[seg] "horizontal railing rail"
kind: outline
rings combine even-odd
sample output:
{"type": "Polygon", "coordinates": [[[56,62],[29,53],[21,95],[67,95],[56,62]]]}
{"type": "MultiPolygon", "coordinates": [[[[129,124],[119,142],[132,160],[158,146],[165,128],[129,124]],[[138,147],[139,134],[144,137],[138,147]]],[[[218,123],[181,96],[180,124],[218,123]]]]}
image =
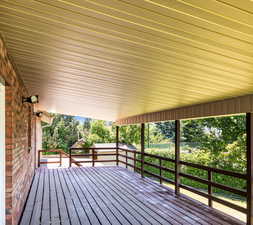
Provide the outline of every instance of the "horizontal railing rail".
{"type": "MultiPolygon", "coordinates": [[[[39,150],[38,153],[38,166],[39,168],[41,164],[55,164],[59,163],[61,167],[62,165],[62,158],[70,158],[70,155],[62,150],[63,149],[50,149],[46,150],[39,150]],[[41,161],[41,153],[44,153],[42,152],[47,153],[57,153],[59,156],[59,161],[49,161],[51,162],[47,161],[45,162],[41,161]]],[[[75,165],[80,166],[82,165],[80,164],[73,159],[72,160],[72,161],[75,165]]]]}
{"type": "MultiPolygon", "coordinates": [[[[247,213],[247,209],[241,206],[235,204],[226,200],[219,198],[213,195],[212,188],[216,188],[238,195],[242,197],[247,197],[248,195],[247,191],[235,188],[218,183],[213,181],[213,173],[224,175],[240,179],[247,181],[247,175],[241,173],[214,168],[180,160],[179,162],[180,166],[187,166],[192,167],[198,169],[207,171],[207,179],[202,178],[181,172],[179,172],[179,178],[183,177],[204,184],[208,185],[207,193],[198,189],[179,183],[179,187],[208,199],[208,205],[212,208],[212,202],[214,201],[221,204],[246,214],[247,213]]],[[[144,160],[143,164],[158,169],[159,174],[151,172],[144,168],[143,171],[141,171],[141,168],[136,166],[137,161],[140,165],[143,161],[135,157],[137,155],[141,155],[141,152],[122,148],[119,148],[120,151],[125,152],[125,154],[119,153],[119,156],[127,160],[119,160],[119,162],[123,164],[127,167],[133,167],[136,172],[141,172],[146,174],[159,180],[161,184],[165,182],[175,185],[175,181],[166,177],[162,175],[164,171],[174,174],[176,176],[175,170],[167,167],[163,166],[163,162],[170,162],[175,164],[176,162],[175,160],[170,158],[146,153],[142,155],[158,160],[159,164],[148,162],[144,160]],[[126,154],[130,152],[134,154],[134,157],[129,156],[126,154]],[[134,161],[134,165],[130,164],[128,161],[129,159],[134,161]]]]}
{"type": "Polygon", "coordinates": [[[117,153],[116,152],[114,153],[101,153],[103,152],[98,153],[97,150],[112,150],[117,150],[117,147],[85,147],[81,148],[70,148],[69,150],[70,154],[69,161],[69,166],[72,167],[73,157],[77,158],[84,157],[91,157],[91,160],[76,160],[75,158],[75,162],[80,163],[92,163],[93,168],[97,162],[105,163],[114,162],[116,163],[118,161],[115,159],[101,159],[97,159],[98,156],[115,156],[116,159],[117,153]],[[74,153],[77,151],[82,151],[85,150],[91,151],[91,153],[74,153]]]}
{"type": "Polygon", "coordinates": [[[39,168],[41,164],[60,164],[58,165],[62,166],[62,154],[63,156],[62,150],[57,149],[53,149],[51,150],[39,150],[38,153],[38,166],[39,168]],[[50,153],[48,152],[53,153],[57,153],[59,156],[59,160],[57,161],[41,161],[41,153],[50,153]]]}

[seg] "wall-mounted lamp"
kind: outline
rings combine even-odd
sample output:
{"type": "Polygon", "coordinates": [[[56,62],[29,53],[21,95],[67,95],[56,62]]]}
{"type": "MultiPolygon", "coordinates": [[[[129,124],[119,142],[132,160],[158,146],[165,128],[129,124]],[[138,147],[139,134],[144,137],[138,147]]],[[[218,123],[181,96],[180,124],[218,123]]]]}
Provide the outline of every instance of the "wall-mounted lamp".
{"type": "Polygon", "coordinates": [[[40,112],[35,112],[34,115],[38,117],[42,117],[43,113],[44,112],[38,111],[40,112]]]}
{"type": "Polygon", "coordinates": [[[22,102],[24,103],[28,103],[35,104],[39,102],[39,96],[37,95],[32,95],[34,96],[24,97],[23,96],[22,102]]]}

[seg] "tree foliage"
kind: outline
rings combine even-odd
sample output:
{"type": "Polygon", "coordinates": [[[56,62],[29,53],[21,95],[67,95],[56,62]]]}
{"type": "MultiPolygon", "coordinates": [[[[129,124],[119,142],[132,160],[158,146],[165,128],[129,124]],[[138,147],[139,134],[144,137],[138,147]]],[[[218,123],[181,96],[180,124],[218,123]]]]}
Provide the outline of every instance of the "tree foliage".
{"type": "Polygon", "coordinates": [[[68,116],[64,115],[56,114],[52,123],[50,126],[46,125],[44,125],[43,132],[43,149],[51,149],[60,148],[65,150],[65,151],[77,141],[78,137],[78,128],[79,122],[72,116],[68,116]]]}
{"type": "MultiPolygon", "coordinates": [[[[181,121],[182,131],[182,136],[181,140],[185,142],[192,143],[197,143],[200,149],[212,152],[214,157],[221,152],[226,151],[227,145],[237,141],[238,137],[240,137],[244,135],[246,131],[245,118],[244,114],[239,116],[217,117],[213,118],[209,118],[193,120],[187,120],[181,121]]],[[[174,139],[175,133],[175,123],[171,121],[167,122],[156,123],[157,128],[162,132],[166,138],[174,139]]]]}
{"type": "Polygon", "coordinates": [[[134,144],[136,145],[140,144],[140,138],[141,134],[140,129],[140,125],[130,125],[126,126],[122,126],[119,128],[119,132],[120,136],[119,137],[119,141],[122,143],[130,144],[134,144]]]}

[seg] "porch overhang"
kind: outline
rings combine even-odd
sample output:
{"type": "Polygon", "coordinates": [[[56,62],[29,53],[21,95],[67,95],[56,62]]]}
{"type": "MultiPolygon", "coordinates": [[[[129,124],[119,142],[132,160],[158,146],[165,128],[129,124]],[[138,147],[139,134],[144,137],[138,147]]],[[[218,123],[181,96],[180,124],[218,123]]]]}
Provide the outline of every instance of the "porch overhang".
{"type": "Polygon", "coordinates": [[[174,119],[246,112],[252,111],[253,69],[252,40],[253,28],[253,1],[219,0],[215,1],[183,0],[141,0],[137,1],[95,0],[91,1],[69,0],[41,0],[37,1],[19,0],[2,0],[0,4],[1,11],[0,18],[0,31],[4,37],[11,57],[31,94],[39,94],[40,98],[39,110],[117,121],[120,124],[153,121],[164,119],[174,119]]]}

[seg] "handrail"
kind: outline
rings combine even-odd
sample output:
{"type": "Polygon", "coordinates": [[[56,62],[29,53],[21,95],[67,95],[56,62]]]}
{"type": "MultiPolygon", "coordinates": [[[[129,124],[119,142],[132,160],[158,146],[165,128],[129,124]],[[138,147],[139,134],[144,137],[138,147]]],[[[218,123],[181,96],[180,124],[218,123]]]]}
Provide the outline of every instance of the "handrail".
{"type": "MultiPolygon", "coordinates": [[[[179,171],[179,177],[184,177],[208,185],[208,193],[205,193],[199,190],[183,184],[179,184],[179,187],[200,195],[208,199],[208,205],[212,208],[212,201],[214,201],[236,210],[237,210],[243,213],[247,213],[247,209],[243,207],[237,205],[225,200],[221,199],[217,197],[213,196],[212,189],[214,187],[245,197],[249,196],[246,190],[238,189],[231,187],[218,183],[212,181],[212,173],[216,173],[238,178],[240,179],[247,180],[247,175],[245,174],[220,169],[201,165],[193,163],[180,160],[178,165],[182,165],[189,166],[195,168],[204,170],[208,172],[208,177],[209,178],[205,179],[188,174],[179,171]]],[[[175,160],[167,157],[159,156],[148,153],[145,153],[142,155],[159,160],[159,164],[148,162],[144,160],[143,164],[159,169],[159,175],[151,172],[144,169],[144,173],[152,177],[159,179],[161,184],[164,181],[175,185],[174,181],[162,176],[162,171],[171,172],[169,173],[175,174],[175,170],[162,166],[162,162],[165,161],[175,163],[175,160]]],[[[142,160],[119,153],[119,156],[129,159],[133,160],[136,162],[142,163],[142,160]]],[[[121,148],[118,149],[125,152],[125,153],[130,152],[137,154],[141,154],[142,153],[137,151],[121,148]]],[[[133,167],[133,165],[129,164],[127,161],[119,160],[119,162],[128,166],[133,167]]],[[[137,167],[136,166],[135,171],[141,171],[141,168],[137,167]]]]}
{"type": "MultiPolygon", "coordinates": [[[[92,160],[86,161],[76,161],[79,163],[84,163],[91,162],[93,167],[96,162],[118,162],[126,165],[126,168],[130,167],[134,168],[134,171],[142,172],[152,177],[159,179],[160,183],[167,182],[176,185],[174,181],[163,176],[162,173],[163,171],[171,173],[176,175],[176,171],[173,169],[165,167],[162,162],[166,161],[167,162],[176,163],[175,160],[167,157],[156,155],[144,152],[143,156],[153,158],[158,160],[158,164],[149,162],[136,158],[136,155],[142,155],[140,151],[133,150],[120,147],[106,147],[102,148],[102,147],[97,148],[91,147],[89,148],[71,148],[70,153],[72,154],[72,150],[74,151],[87,150],[91,150],[93,153],[78,154],[80,153],[71,155],[77,157],[86,156],[92,156],[92,160]],[[117,158],[117,154],[97,153],[96,150],[107,150],[118,150],[118,156],[125,158],[125,160],[120,159],[116,160],[97,160],[95,156],[116,155],[117,158]],[[141,164],[150,166],[158,169],[159,174],[154,173],[149,171],[145,169],[141,170],[141,168],[136,166],[136,162],[141,164]],[[134,165],[129,163],[128,160],[133,160],[134,165]],[[126,153],[133,153],[133,156],[130,156],[126,153]],[[126,154],[119,153],[123,151],[126,154]]],[[[204,170],[208,172],[208,178],[206,179],[187,174],[179,171],[178,176],[187,178],[208,185],[208,193],[205,193],[199,190],[183,184],[179,183],[179,187],[200,195],[208,199],[208,205],[212,208],[212,202],[214,201],[241,212],[247,213],[247,209],[243,207],[234,204],[228,201],[221,199],[217,197],[213,196],[212,189],[214,187],[245,197],[249,196],[248,195],[247,191],[238,189],[231,187],[212,181],[212,174],[215,173],[238,178],[240,179],[247,180],[246,174],[230,171],[220,169],[197,164],[180,160],[178,165],[182,166],[182,165],[204,170]]]]}
{"type": "Polygon", "coordinates": [[[226,170],[218,169],[219,168],[210,167],[202,165],[189,162],[184,161],[180,161],[180,164],[183,165],[184,165],[196,168],[201,169],[208,171],[213,171],[211,172],[219,173],[225,175],[236,177],[242,179],[246,179],[248,175],[240,173],[226,170]]]}
{"type": "Polygon", "coordinates": [[[38,166],[39,168],[41,164],[46,164],[59,163],[61,167],[62,165],[62,151],[58,149],[54,149],[50,150],[38,150],[38,166]],[[41,154],[42,152],[46,152],[59,153],[60,157],[59,161],[43,162],[41,162],[41,154]]]}
{"type": "MultiPolygon", "coordinates": [[[[60,163],[60,166],[62,166],[62,157],[63,155],[67,157],[68,158],[70,158],[70,155],[62,150],[63,149],[49,149],[47,150],[39,150],[38,153],[38,167],[40,167],[40,164],[47,164],[56,163],[60,163]],[[40,156],[42,152],[47,152],[60,153],[60,161],[48,162],[41,162],[40,160],[40,156]]],[[[77,162],[75,161],[77,160],[72,159],[73,163],[77,165],[77,166],[81,166],[81,164],[77,162]]]]}
{"type": "Polygon", "coordinates": [[[71,167],[72,165],[73,157],[92,157],[92,160],[88,160],[74,161],[77,163],[92,163],[93,168],[94,167],[96,162],[116,162],[117,164],[117,160],[112,160],[108,159],[100,160],[97,159],[97,156],[117,156],[117,154],[115,153],[97,153],[96,150],[117,150],[117,147],[83,147],[81,148],[71,148],[69,149],[71,157],[69,159],[69,166],[71,167]],[[79,151],[81,150],[90,150],[93,152],[91,153],[81,153],[73,154],[72,151],[79,151]]]}

